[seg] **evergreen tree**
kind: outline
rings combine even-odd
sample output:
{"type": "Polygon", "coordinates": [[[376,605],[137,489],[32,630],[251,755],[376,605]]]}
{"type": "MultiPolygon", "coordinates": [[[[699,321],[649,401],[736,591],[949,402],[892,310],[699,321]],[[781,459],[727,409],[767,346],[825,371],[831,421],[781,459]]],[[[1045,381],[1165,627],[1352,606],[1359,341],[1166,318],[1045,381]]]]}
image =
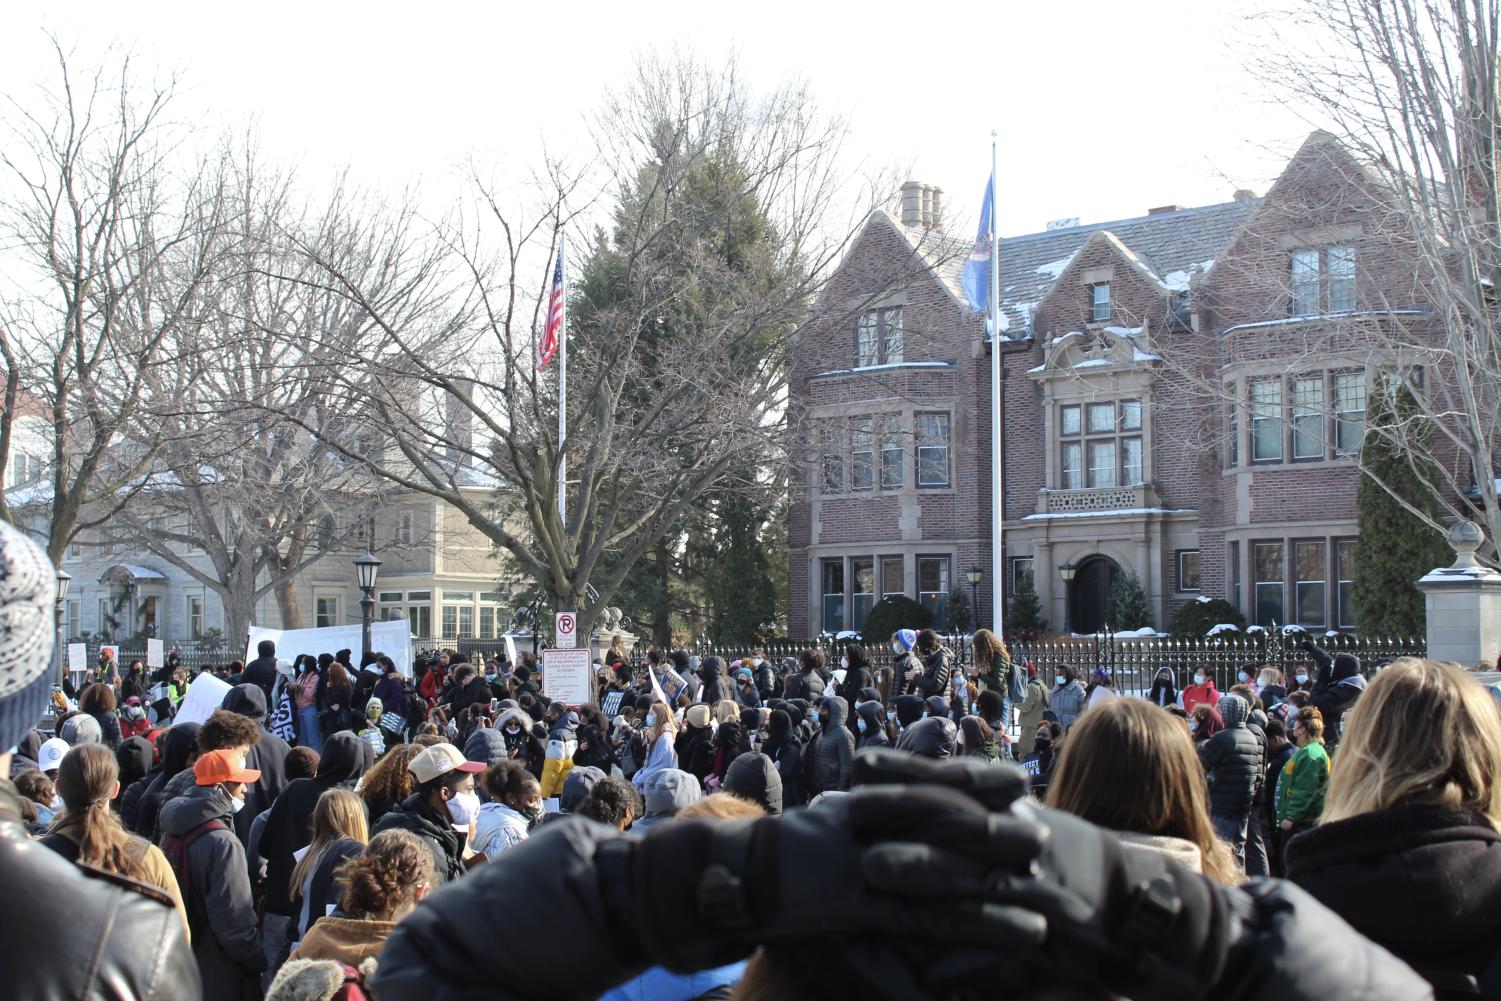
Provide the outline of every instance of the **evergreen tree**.
{"type": "Polygon", "coordinates": [[[713,559],[707,562],[704,573],[704,593],[708,619],[708,635],[715,644],[751,644],[767,640],[772,632],[776,614],[774,589],[771,574],[771,555],[764,539],[765,516],[751,500],[736,492],[718,499],[714,505],[716,520],[712,536],[713,559]]]}
{"type": "Polygon", "coordinates": [[[943,630],[948,633],[969,633],[974,627],[970,597],[963,587],[957,586],[950,590],[945,603],[942,624],[943,630]]]}
{"type": "Polygon", "coordinates": [[[1133,571],[1121,577],[1111,590],[1107,607],[1107,622],[1114,630],[1125,631],[1153,625],[1151,606],[1140,579],[1133,571]]]}
{"type": "Polygon", "coordinates": [[[1367,432],[1361,447],[1360,462],[1363,472],[1357,490],[1358,533],[1353,572],[1353,599],[1357,626],[1365,636],[1392,637],[1422,636],[1426,630],[1425,603],[1414,582],[1436,567],[1448,566],[1454,557],[1444,537],[1392,497],[1394,492],[1413,507],[1437,517],[1440,507],[1425,483],[1437,482],[1437,472],[1423,467],[1429,462],[1427,422],[1409,391],[1398,388],[1393,401],[1386,385],[1379,380],[1373,385],[1368,405],[1367,432]],[[1386,429],[1402,426],[1401,436],[1414,444],[1415,450],[1398,449],[1386,429]]]}
{"type": "Polygon", "coordinates": [[[1042,615],[1042,605],[1039,597],[1034,589],[1028,588],[1014,594],[1010,607],[1007,612],[1005,622],[1006,640],[1011,641],[1016,640],[1025,641],[1033,639],[1047,632],[1048,622],[1042,615]]]}

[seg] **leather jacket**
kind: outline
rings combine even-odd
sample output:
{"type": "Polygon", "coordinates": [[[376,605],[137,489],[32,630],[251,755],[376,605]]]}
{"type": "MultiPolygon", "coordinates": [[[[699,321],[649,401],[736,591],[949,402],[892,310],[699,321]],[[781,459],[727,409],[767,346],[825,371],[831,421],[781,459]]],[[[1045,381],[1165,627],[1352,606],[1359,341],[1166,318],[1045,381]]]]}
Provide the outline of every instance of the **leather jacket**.
{"type": "Polygon", "coordinates": [[[45,846],[28,840],[20,822],[17,790],[8,780],[0,780],[0,913],[9,916],[0,943],[0,967],[6,971],[4,992],[7,997],[174,1001],[198,1001],[202,992],[198,970],[178,916],[169,898],[158,889],[116,874],[68,862],[45,846]]]}

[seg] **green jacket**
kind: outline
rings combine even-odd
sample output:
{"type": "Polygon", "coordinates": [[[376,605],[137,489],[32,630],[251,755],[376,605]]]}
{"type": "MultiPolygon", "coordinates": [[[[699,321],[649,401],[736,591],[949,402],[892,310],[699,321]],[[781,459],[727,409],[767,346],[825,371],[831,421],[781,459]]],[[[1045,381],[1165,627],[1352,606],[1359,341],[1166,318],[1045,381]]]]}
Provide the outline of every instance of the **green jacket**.
{"type": "Polygon", "coordinates": [[[1289,820],[1295,823],[1310,823],[1318,820],[1322,812],[1330,771],[1330,761],[1322,740],[1307,743],[1288,760],[1279,777],[1276,794],[1276,819],[1278,823],[1289,820]]]}
{"type": "Polygon", "coordinates": [[[1010,666],[1010,660],[997,653],[992,657],[988,670],[978,674],[978,679],[982,682],[985,689],[996,691],[1004,698],[1008,697],[1007,676],[1010,666]]]}

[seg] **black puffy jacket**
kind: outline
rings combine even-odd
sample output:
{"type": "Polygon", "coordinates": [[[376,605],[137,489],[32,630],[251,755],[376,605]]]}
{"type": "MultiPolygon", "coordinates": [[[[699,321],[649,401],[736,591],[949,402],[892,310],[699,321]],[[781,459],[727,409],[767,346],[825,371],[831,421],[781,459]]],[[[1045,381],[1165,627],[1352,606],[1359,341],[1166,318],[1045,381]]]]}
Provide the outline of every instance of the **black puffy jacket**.
{"type": "Polygon", "coordinates": [[[1332,756],[1341,739],[1343,715],[1353,706],[1365,689],[1366,682],[1360,671],[1360,660],[1349,652],[1339,652],[1331,656],[1321,648],[1312,645],[1310,652],[1319,665],[1319,675],[1313,685],[1309,705],[1319,710],[1323,717],[1326,749],[1332,756]]]}
{"type": "Polygon", "coordinates": [[[419,793],[413,793],[387,813],[370,833],[373,835],[382,831],[395,829],[408,831],[424,841],[433,856],[436,878],[440,883],[458,880],[465,872],[462,859],[466,835],[455,831],[448,817],[438,815],[419,793]]]}
{"type": "Polygon", "coordinates": [[[196,1001],[203,996],[198,971],[174,906],[158,889],[109,873],[71,864],[41,844],[29,841],[20,822],[18,795],[9,780],[0,780],[0,914],[7,915],[5,936],[0,942],[0,964],[5,970],[4,996],[16,998],[99,998],[114,1001],[196,1001]]]}
{"type": "Polygon", "coordinates": [[[1210,810],[1213,815],[1233,818],[1248,817],[1264,773],[1264,756],[1261,743],[1246,725],[1246,703],[1235,696],[1224,696],[1217,707],[1225,719],[1226,727],[1198,745],[1198,753],[1210,783],[1210,810]]]}
{"type": "Polygon", "coordinates": [[[823,697],[827,683],[822,675],[815,671],[803,669],[787,678],[784,689],[784,697],[788,702],[799,698],[814,704],[823,697]]]}
{"type": "Polygon", "coordinates": [[[850,788],[852,762],[855,751],[854,738],[846,724],[848,704],[839,696],[827,696],[821,702],[821,708],[829,713],[829,720],[814,739],[810,749],[811,757],[808,767],[810,795],[830,791],[844,791],[850,788]]]}
{"type": "Polygon", "coordinates": [[[925,699],[935,696],[946,697],[952,672],[952,658],[947,650],[941,648],[922,657],[922,670],[914,676],[908,688],[909,693],[921,696],[925,699]]]}

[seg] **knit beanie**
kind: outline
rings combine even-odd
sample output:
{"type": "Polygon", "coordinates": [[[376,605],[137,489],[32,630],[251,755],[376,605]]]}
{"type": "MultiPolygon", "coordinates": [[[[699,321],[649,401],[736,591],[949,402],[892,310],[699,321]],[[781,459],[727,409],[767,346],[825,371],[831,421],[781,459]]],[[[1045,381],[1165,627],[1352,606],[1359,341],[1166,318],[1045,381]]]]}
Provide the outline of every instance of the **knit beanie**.
{"type": "Polygon", "coordinates": [[[0,753],[9,752],[47,712],[53,679],[50,670],[55,638],[56,573],[51,563],[35,543],[8,524],[0,523],[0,753]]]}
{"type": "Polygon", "coordinates": [[[910,651],[915,647],[917,640],[917,633],[911,629],[902,629],[897,632],[897,639],[900,645],[906,650],[910,651]]]}

